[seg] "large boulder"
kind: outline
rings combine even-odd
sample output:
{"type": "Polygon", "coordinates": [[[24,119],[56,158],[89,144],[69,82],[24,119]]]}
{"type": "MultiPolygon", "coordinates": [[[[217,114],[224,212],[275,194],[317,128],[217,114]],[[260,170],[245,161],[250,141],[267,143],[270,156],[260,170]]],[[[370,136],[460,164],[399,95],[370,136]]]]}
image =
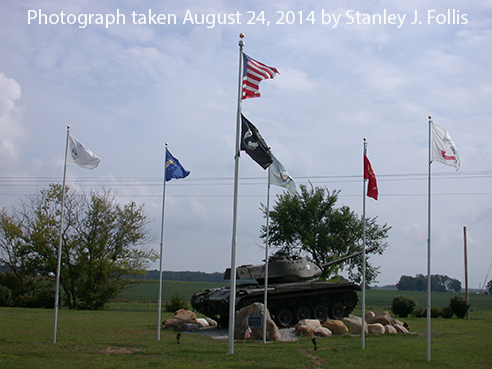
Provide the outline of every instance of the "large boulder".
{"type": "MultiPolygon", "coordinates": [[[[361,334],[362,332],[362,318],[352,315],[348,317],[343,318],[343,321],[347,327],[348,327],[352,334],[361,334]]],[[[368,333],[368,326],[366,322],[364,322],[364,330],[367,335],[368,333]]]]}
{"type": "Polygon", "coordinates": [[[394,325],[393,328],[395,328],[398,334],[407,334],[410,332],[402,325],[394,325]]]}
{"type": "Polygon", "coordinates": [[[385,328],[382,324],[378,323],[373,323],[375,324],[368,324],[368,330],[369,334],[374,335],[381,335],[385,334],[385,328]]]}
{"type": "Polygon", "coordinates": [[[375,313],[371,311],[367,311],[369,312],[366,312],[365,317],[365,321],[369,324],[375,323],[373,321],[373,320],[375,317],[375,313]]]}
{"type": "MultiPolygon", "coordinates": [[[[257,317],[259,316],[264,317],[264,305],[261,303],[255,303],[245,307],[236,312],[234,335],[235,339],[241,340],[245,339],[245,334],[249,328],[248,322],[248,318],[252,316],[257,317]]],[[[280,332],[267,310],[266,333],[266,339],[269,341],[280,341],[281,339],[280,332]]],[[[252,328],[248,338],[255,340],[263,340],[263,327],[258,328],[252,328]]]]}
{"type": "Polygon", "coordinates": [[[338,320],[333,320],[329,319],[331,320],[327,320],[321,325],[326,328],[327,328],[335,335],[344,335],[349,333],[349,329],[348,328],[342,321],[338,320]]]}
{"type": "Polygon", "coordinates": [[[315,330],[321,326],[321,324],[319,320],[313,319],[305,319],[298,322],[295,327],[296,335],[300,336],[313,337],[315,334],[315,330]]]}
{"type": "Polygon", "coordinates": [[[178,319],[184,321],[185,323],[189,323],[198,324],[196,314],[189,310],[182,309],[175,311],[174,319],[178,319]]]}
{"type": "Polygon", "coordinates": [[[320,337],[327,337],[332,336],[332,334],[331,330],[322,326],[318,326],[314,331],[314,335],[320,337]]]}
{"type": "Polygon", "coordinates": [[[379,323],[383,325],[384,326],[388,325],[392,325],[392,327],[395,323],[394,319],[390,316],[389,312],[385,311],[377,315],[373,318],[372,317],[371,322],[372,324],[377,323],[379,323]]]}
{"type": "Polygon", "coordinates": [[[391,325],[386,325],[385,328],[385,334],[396,334],[398,333],[396,329],[397,328],[395,328],[391,325]]]}
{"type": "Polygon", "coordinates": [[[209,327],[210,326],[208,322],[205,318],[198,318],[197,321],[198,326],[201,328],[209,327]]]}
{"type": "Polygon", "coordinates": [[[184,321],[180,319],[176,319],[172,318],[173,319],[168,319],[164,321],[162,325],[162,329],[166,329],[175,331],[179,332],[183,331],[185,322],[184,321]]]}

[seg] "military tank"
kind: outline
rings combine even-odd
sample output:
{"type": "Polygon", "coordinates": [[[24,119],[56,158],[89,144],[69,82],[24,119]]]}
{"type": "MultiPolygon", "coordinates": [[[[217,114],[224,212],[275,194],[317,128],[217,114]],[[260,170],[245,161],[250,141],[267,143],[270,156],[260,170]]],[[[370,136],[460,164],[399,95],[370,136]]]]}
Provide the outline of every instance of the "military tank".
{"type": "MultiPolygon", "coordinates": [[[[299,256],[292,256],[285,254],[276,254],[269,257],[268,267],[267,306],[279,328],[294,326],[301,319],[317,319],[323,322],[328,318],[335,319],[341,319],[349,315],[357,305],[358,301],[357,291],[361,290],[358,285],[350,282],[329,282],[315,279],[321,276],[323,270],[335,264],[360,255],[362,251],[338,259],[323,265],[319,266],[299,256]]],[[[210,289],[192,294],[191,305],[195,310],[217,321],[223,327],[228,326],[229,316],[230,286],[210,289]]],[[[254,280],[258,283],[249,283],[237,284],[236,291],[236,311],[255,302],[264,302],[265,276],[265,264],[258,265],[243,265],[236,268],[237,281],[254,280]]],[[[225,272],[224,279],[230,279],[230,267],[225,272]]],[[[366,252],[373,251],[373,247],[366,249],[366,252]]]]}

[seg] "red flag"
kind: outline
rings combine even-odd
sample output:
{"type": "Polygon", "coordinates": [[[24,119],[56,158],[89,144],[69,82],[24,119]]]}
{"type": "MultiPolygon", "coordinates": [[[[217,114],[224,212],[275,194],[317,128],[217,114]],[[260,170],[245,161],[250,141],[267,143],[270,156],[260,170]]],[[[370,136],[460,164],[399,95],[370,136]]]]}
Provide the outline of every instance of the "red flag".
{"type": "Polygon", "coordinates": [[[369,160],[365,154],[364,155],[364,179],[368,181],[367,196],[372,198],[376,200],[378,199],[378,189],[377,185],[376,176],[369,160]]]}
{"type": "Polygon", "coordinates": [[[262,80],[267,79],[274,78],[275,74],[280,74],[276,68],[266,66],[266,65],[255,60],[243,53],[243,76],[242,99],[260,97],[259,84],[262,80]]]}

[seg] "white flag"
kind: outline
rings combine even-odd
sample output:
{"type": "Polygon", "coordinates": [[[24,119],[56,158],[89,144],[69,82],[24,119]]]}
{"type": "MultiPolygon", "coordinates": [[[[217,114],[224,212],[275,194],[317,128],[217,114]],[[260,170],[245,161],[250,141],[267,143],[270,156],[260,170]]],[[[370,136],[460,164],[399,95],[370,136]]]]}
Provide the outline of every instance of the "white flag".
{"type": "Polygon", "coordinates": [[[69,139],[67,157],[67,164],[72,165],[77,165],[84,168],[89,169],[93,169],[97,167],[101,159],[94,154],[90,150],[79,141],[75,138],[69,134],[69,139]]]}
{"type": "Polygon", "coordinates": [[[432,123],[432,153],[431,160],[440,162],[447,165],[454,166],[458,170],[460,166],[460,161],[456,147],[453,141],[449,135],[448,131],[432,123]]]}
{"type": "Polygon", "coordinates": [[[272,153],[272,159],[273,161],[269,168],[269,176],[270,183],[279,186],[287,188],[290,193],[295,194],[296,192],[296,186],[294,181],[285,168],[276,158],[272,153]]]}

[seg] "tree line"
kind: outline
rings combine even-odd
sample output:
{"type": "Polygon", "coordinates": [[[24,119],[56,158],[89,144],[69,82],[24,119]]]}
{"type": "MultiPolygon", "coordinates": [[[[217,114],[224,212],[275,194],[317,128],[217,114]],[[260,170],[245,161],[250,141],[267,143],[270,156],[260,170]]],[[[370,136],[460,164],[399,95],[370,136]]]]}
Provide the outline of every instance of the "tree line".
{"type": "MultiPolygon", "coordinates": [[[[431,291],[440,292],[452,292],[459,293],[462,289],[461,283],[459,280],[451,278],[446,275],[431,275],[431,291]]],[[[397,289],[401,291],[427,291],[428,287],[428,283],[427,276],[422,274],[418,274],[414,277],[403,275],[401,276],[399,281],[396,285],[397,289]]]]}
{"type": "MultiPolygon", "coordinates": [[[[221,283],[228,282],[224,280],[224,272],[207,273],[203,272],[181,271],[177,272],[169,271],[162,271],[162,279],[168,281],[174,281],[197,282],[212,282],[221,283]]],[[[150,270],[144,276],[138,277],[145,279],[159,279],[159,270],[150,270]]]]}

